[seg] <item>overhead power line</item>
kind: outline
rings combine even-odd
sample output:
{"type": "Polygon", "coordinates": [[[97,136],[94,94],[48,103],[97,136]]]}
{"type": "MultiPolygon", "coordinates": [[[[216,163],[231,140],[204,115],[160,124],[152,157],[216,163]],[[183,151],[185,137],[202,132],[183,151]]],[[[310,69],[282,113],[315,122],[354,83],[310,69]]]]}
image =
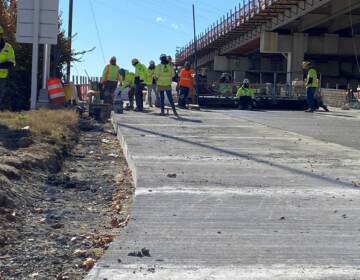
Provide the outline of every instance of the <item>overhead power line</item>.
{"type": "Polygon", "coordinates": [[[100,48],[104,62],[104,64],[106,64],[106,60],[105,55],[101,38],[97,22],[96,17],[93,6],[92,0],[89,0],[90,7],[92,15],[96,30],[97,34],[97,36],[100,48]]]}

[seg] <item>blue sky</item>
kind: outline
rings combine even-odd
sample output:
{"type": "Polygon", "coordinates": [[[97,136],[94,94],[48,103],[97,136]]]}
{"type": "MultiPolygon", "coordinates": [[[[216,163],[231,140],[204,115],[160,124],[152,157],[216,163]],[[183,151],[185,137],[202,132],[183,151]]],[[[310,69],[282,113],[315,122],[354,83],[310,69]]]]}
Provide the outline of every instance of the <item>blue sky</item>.
{"type": "MultiPolygon", "coordinates": [[[[194,3],[196,7],[198,33],[202,32],[207,27],[236,6],[240,1],[229,0],[146,0],[74,0],[74,9],[73,32],[77,34],[73,42],[73,48],[78,51],[86,50],[96,47],[94,51],[83,57],[83,62],[75,64],[72,70],[72,75],[85,75],[85,68],[90,76],[99,76],[104,66],[113,54],[117,57],[119,66],[132,70],[131,59],[135,57],[147,65],[150,60],[158,61],[158,57],[162,52],[174,56],[177,47],[182,47],[193,38],[192,19],[192,4],[194,3]],[[99,31],[99,36],[97,36],[96,25],[99,31]],[[91,4],[94,12],[93,16],[91,4]],[[95,24],[94,15],[97,23],[95,24]]],[[[67,28],[68,0],[60,0],[60,8],[62,12],[64,23],[64,28],[67,28]]]]}

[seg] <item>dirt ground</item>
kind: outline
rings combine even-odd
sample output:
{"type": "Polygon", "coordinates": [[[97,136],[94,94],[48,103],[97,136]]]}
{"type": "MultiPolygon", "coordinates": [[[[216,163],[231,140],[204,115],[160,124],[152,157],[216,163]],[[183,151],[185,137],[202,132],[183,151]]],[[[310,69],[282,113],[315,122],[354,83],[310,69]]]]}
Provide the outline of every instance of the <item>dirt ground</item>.
{"type": "Polygon", "coordinates": [[[134,190],[132,179],[120,146],[116,138],[112,133],[110,124],[103,124],[81,120],[79,136],[74,145],[56,150],[49,149],[50,143],[35,142],[28,145],[12,148],[5,144],[13,142],[4,140],[4,132],[0,129],[0,279],[40,279],[44,280],[57,279],[82,279],[107,248],[113,237],[126,225],[129,218],[128,209],[134,190]]]}

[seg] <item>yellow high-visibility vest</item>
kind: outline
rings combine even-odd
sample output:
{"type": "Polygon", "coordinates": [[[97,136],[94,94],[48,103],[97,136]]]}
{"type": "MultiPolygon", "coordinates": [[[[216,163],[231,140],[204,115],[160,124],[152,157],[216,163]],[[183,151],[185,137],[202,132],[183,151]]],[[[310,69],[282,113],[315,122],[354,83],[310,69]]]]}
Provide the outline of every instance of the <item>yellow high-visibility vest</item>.
{"type": "Polygon", "coordinates": [[[307,75],[306,84],[307,87],[317,88],[318,87],[318,83],[317,72],[315,68],[310,68],[307,75]],[[312,78],[312,82],[309,84],[308,85],[308,81],[312,78]]]}
{"type": "Polygon", "coordinates": [[[254,98],[254,90],[250,88],[246,88],[240,87],[237,92],[236,97],[240,98],[240,97],[244,96],[248,96],[254,98]]]}
{"type": "Polygon", "coordinates": [[[134,82],[135,74],[126,70],[125,74],[125,78],[123,78],[121,84],[121,88],[123,89],[134,86],[134,82]]]}
{"type": "Polygon", "coordinates": [[[174,77],[175,73],[173,66],[170,64],[159,64],[155,69],[155,75],[157,79],[157,85],[160,86],[171,86],[172,82],[172,78],[174,77]]]}
{"type": "MultiPolygon", "coordinates": [[[[10,62],[13,63],[14,67],[16,66],[15,55],[15,54],[14,50],[10,44],[6,43],[5,44],[4,48],[0,51],[0,63],[10,62]]],[[[7,78],[9,73],[8,69],[1,69],[0,67],[0,78],[3,79],[7,78]]]]}
{"type": "Polygon", "coordinates": [[[147,69],[148,73],[147,74],[146,85],[152,85],[153,83],[153,79],[155,75],[155,69],[147,69]]]}
{"type": "Polygon", "coordinates": [[[145,83],[147,79],[148,71],[148,70],[146,66],[140,63],[139,63],[135,65],[135,77],[139,77],[141,81],[142,80],[145,83]]]}
{"type": "Polygon", "coordinates": [[[103,72],[102,79],[104,81],[119,81],[120,79],[119,68],[120,67],[116,65],[112,65],[110,64],[105,67],[103,72]]]}

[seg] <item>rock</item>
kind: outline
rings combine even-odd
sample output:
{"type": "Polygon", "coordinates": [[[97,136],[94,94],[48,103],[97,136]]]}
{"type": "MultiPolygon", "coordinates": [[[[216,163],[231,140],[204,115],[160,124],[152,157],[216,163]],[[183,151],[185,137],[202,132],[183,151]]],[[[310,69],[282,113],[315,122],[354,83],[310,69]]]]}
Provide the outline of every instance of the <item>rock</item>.
{"type": "Polygon", "coordinates": [[[59,229],[64,228],[64,224],[58,223],[56,223],[49,226],[54,229],[59,229]]]}
{"type": "Polygon", "coordinates": [[[78,184],[78,182],[74,179],[70,177],[67,175],[62,174],[60,175],[50,175],[47,180],[47,184],[54,186],[57,186],[62,187],[67,189],[76,188],[76,187],[78,184]]]}
{"type": "Polygon", "coordinates": [[[4,235],[0,235],[0,246],[5,246],[7,244],[7,240],[8,238],[4,235]]]}
{"type": "Polygon", "coordinates": [[[173,173],[171,174],[167,174],[167,177],[170,178],[176,178],[177,176],[177,174],[173,173]]]}
{"type": "Polygon", "coordinates": [[[286,218],[285,217],[281,217],[280,220],[286,220],[286,218]]]}
{"type": "Polygon", "coordinates": [[[144,257],[151,257],[150,252],[150,250],[146,248],[142,248],[144,249],[141,249],[141,251],[137,251],[136,253],[136,251],[132,252],[129,253],[128,256],[135,257],[143,258],[144,257]]]}
{"type": "Polygon", "coordinates": [[[151,257],[150,252],[150,250],[146,248],[142,248],[141,251],[143,255],[143,256],[147,257],[151,257]]]}
{"type": "Polygon", "coordinates": [[[88,252],[89,251],[85,250],[78,249],[74,251],[73,255],[76,257],[86,257],[88,256],[88,252]]]}
{"type": "Polygon", "coordinates": [[[128,256],[135,257],[137,257],[142,258],[143,256],[142,252],[140,251],[137,252],[136,251],[128,253],[128,256]]]}
{"type": "Polygon", "coordinates": [[[147,270],[148,272],[155,273],[155,268],[148,268],[147,270]]]}

